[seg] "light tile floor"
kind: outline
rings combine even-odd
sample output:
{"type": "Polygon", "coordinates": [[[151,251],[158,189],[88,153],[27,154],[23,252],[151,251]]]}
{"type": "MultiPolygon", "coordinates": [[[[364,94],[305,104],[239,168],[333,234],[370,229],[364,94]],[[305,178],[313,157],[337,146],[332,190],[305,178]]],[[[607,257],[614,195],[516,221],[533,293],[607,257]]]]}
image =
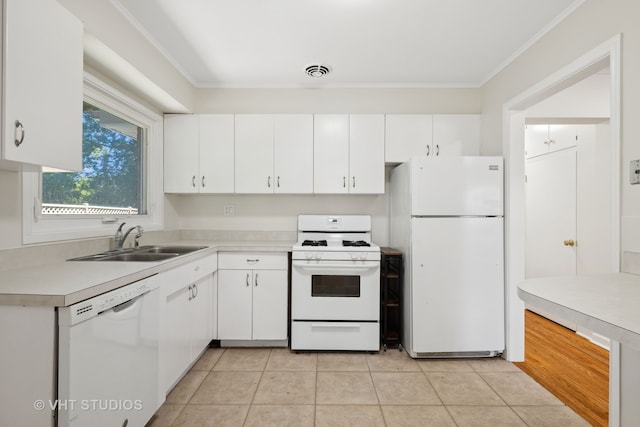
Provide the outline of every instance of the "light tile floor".
{"type": "Polygon", "coordinates": [[[502,359],[448,360],[413,360],[404,351],[390,350],[376,354],[350,353],[295,353],[287,349],[243,348],[221,349],[208,349],[194,366],[168,395],[166,400],[147,427],[176,426],[441,426],[547,426],[552,427],[589,426],[586,422],[513,364],[502,359]]]}

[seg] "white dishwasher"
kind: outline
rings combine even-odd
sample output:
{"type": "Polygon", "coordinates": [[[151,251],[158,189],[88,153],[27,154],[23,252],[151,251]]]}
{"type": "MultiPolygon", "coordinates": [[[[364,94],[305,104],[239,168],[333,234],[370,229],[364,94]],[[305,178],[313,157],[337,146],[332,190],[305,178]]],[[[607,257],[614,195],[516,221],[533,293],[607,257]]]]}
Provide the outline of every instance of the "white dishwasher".
{"type": "Polygon", "coordinates": [[[159,330],[159,293],[157,276],[152,276],[59,310],[58,389],[57,410],[59,427],[76,426],[143,427],[162,403],[158,390],[159,330]]]}

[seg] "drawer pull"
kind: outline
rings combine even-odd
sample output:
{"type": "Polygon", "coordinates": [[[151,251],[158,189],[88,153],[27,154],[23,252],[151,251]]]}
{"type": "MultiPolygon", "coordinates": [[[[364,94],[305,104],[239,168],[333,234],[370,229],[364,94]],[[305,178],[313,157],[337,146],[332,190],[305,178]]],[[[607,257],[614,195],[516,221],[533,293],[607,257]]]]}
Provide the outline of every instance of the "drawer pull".
{"type": "Polygon", "coordinates": [[[313,328],[320,328],[341,329],[360,329],[361,325],[359,324],[350,323],[330,322],[325,322],[323,323],[312,323],[311,326],[313,328]]]}
{"type": "Polygon", "coordinates": [[[254,264],[260,261],[259,259],[246,259],[246,262],[250,264],[254,264]]]}

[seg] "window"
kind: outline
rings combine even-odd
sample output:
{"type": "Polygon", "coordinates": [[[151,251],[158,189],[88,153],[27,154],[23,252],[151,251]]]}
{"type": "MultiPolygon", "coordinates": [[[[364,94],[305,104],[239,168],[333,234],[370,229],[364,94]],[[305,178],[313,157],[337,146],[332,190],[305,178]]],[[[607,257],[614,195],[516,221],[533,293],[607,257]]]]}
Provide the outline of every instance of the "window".
{"type": "Polygon", "coordinates": [[[142,225],[145,230],[159,230],[163,228],[162,155],[162,116],[142,105],[89,74],[85,74],[83,114],[83,170],[77,173],[24,170],[22,175],[23,193],[23,244],[113,235],[118,225],[124,221],[132,225],[142,225]]]}
{"type": "Polygon", "coordinates": [[[116,215],[120,214],[133,215],[146,214],[144,167],[146,156],[145,129],[97,106],[84,101],[83,110],[83,171],[78,173],[44,172],[42,178],[42,215],[116,215]]]}

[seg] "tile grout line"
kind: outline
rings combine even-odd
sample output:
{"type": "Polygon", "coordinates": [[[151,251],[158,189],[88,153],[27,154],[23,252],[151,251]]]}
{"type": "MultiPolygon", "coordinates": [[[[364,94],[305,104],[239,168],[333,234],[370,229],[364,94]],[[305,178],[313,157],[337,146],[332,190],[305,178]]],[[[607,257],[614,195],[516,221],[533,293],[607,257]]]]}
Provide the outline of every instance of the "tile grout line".
{"type": "MultiPolygon", "coordinates": [[[[226,350],[224,348],[222,352],[216,361],[207,372],[208,373],[198,386],[179,412],[175,419],[171,422],[170,427],[174,426],[177,421],[182,413],[186,410],[194,396],[196,395],[197,391],[201,388],[205,381],[208,376],[212,373],[215,366],[219,361],[226,350]]],[[[185,376],[189,373],[202,357],[209,349],[207,349],[193,365],[189,370],[185,376]]],[[[179,381],[174,388],[179,384],[179,381]]],[[[165,398],[165,402],[163,405],[167,402],[165,398]]]]}
{"type": "Polygon", "coordinates": [[[382,417],[382,420],[385,426],[385,427],[389,425],[388,424],[386,418],[382,409],[382,405],[380,399],[379,393],[374,380],[373,377],[373,373],[371,369],[371,366],[367,357],[367,355],[364,356],[365,360],[365,364],[367,365],[368,371],[376,397],[378,404],[378,408],[382,417]]]}

